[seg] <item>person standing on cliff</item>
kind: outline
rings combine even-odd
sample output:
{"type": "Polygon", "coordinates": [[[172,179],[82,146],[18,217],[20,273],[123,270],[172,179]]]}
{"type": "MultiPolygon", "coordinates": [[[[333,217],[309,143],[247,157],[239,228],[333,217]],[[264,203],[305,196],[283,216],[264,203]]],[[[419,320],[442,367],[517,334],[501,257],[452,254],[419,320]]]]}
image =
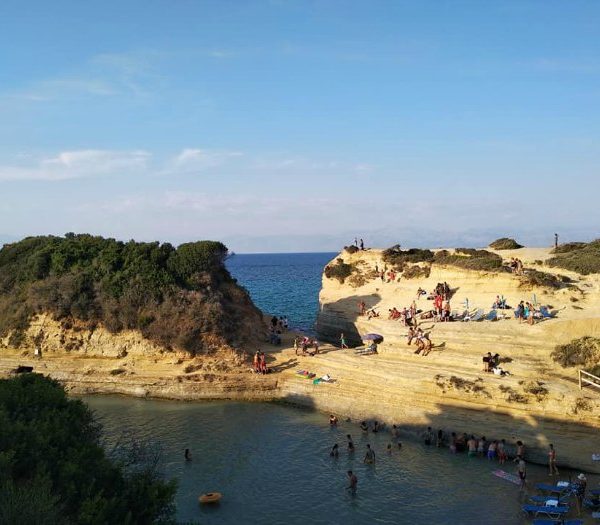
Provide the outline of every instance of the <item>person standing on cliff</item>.
{"type": "Polygon", "coordinates": [[[557,233],[554,233],[554,247],[555,249],[558,248],[558,239],[559,237],[557,233]]]}
{"type": "Polygon", "coordinates": [[[365,247],[364,249],[364,243],[362,237],[360,240],[360,250],[364,251],[365,247]]]}
{"type": "Polygon", "coordinates": [[[340,345],[342,349],[348,349],[348,345],[346,343],[345,337],[343,332],[342,334],[341,332],[340,337],[340,345]]]}

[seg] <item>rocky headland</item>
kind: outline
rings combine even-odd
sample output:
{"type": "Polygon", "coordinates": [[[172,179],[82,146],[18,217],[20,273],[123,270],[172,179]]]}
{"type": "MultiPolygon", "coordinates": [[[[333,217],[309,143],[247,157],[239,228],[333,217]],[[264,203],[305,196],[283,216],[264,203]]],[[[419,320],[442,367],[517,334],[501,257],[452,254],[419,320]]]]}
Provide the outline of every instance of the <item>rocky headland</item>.
{"type": "MultiPolygon", "coordinates": [[[[360,343],[360,335],[374,331],[385,337],[376,355],[357,355],[353,349],[341,350],[334,344],[324,344],[315,357],[297,355],[292,347],[293,333],[285,334],[280,348],[265,344],[265,323],[243,290],[217,267],[218,278],[205,273],[201,282],[191,277],[182,293],[209,294],[213,316],[217,299],[226,303],[219,315],[234,311],[235,325],[214,317],[211,330],[194,334],[202,339],[201,346],[184,337],[167,344],[146,325],[114,328],[99,318],[89,320],[47,309],[30,310],[27,323],[4,331],[0,343],[0,373],[8,374],[19,366],[32,366],[34,370],[58,379],[74,394],[109,393],[187,400],[230,399],[256,401],[277,400],[308,406],[357,420],[374,419],[399,425],[405,434],[418,437],[426,427],[485,435],[488,439],[505,438],[510,444],[520,438],[528,445],[528,460],[544,462],[548,443],[555,443],[559,464],[600,473],[600,462],[591,461],[592,454],[600,453],[600,389],[578,387],[578,370],[585,366],[563,366],[552,357],[556,347],[582,337],[600,337],[600,276],[548,266],[545,262],[553,256],[548,249],[525,248],[512,251],[489,251],[501,255],[501,263],[518,256],[526,270],[520,277],[495,266],[484,270],[454,266],[451,250],[434,259],[409,263],[392,259],[383,250],[343,251],[324,271],[317,327],[321,339],[336,343],[342,330],[352,342],[360,343]],[[428,291],[444,280],[452,287],[452,310],[459,310],[467,298],[470,308],[490,309],[496,295],[502,295],[512,307],[522,299],[550,306],[557,316],[531,325],[515,320],[512,309],[506,310],[506,320],[439,323],[427,318],[418,322],[429,334],[435,346],[428,356],[416,355],[406,341],[407,329],[401,322],[387,319],[388,309],[409,306],[415,299],[420,310],[427,311],[432,304],[425,297],[415,298],[418,287],[428,291]],[[482,356],[488,351],[499,354],[509,375],[499,377],[482,371],[482,356]],[[272,374],[262,376],[250,372],[251,355],[258,347],[266,351],[272,374]],[[295,373],[300,369],[334,378],[332,383],[315,383],[295,373]],[[380,273],[386,266],[399,274],[394,282],[381,281],[380,273]],[[381,313],[378,318],[359,315],[359,302],[381,313]],[[331,266],[344,264],[343,275],[330,272],[331,266]],[[219,291],[219,283],[225,284],[227,291],[219,291]]],[[[27,305],[34,290],[28,287],[27,305]]]]}

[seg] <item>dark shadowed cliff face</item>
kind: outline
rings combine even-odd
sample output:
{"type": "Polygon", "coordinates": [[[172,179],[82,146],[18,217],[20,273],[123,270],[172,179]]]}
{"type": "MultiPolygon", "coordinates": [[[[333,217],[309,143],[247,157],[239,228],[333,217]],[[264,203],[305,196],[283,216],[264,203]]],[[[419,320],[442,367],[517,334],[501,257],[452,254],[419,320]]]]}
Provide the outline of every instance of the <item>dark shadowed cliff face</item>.
{"type": "Polygon", "coordinates": [[[138,330],[148,339],[166,348],[178,348],[196,354],[224,345],[236,347],[263,335],[263,323],[261,313],[253,304],[247,292],[236,284],[223,264],[228,250],[222,243],[211,241],[187,243],[175,248],[171,244],[124,242],[87,235],[68,234],[64,237],[31,237],[0,248],[0,336],[11,334],[10,343],[17,347],[22,341],[22,336],[33,315],[47,313],[66,324],[83,322],[89,327],[101,324],[113,333],[128,329],[138,330]]]}

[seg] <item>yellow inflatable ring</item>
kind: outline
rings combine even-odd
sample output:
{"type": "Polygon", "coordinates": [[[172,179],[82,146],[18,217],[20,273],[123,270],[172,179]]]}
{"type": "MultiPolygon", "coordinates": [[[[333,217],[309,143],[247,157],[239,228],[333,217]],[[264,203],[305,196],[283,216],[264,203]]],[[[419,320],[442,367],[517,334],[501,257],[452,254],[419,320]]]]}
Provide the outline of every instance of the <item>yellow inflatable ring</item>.
{"type": "Polygon", "coordinates": [[[203,504],[214,503],[216,503],[220,501],[222,497],[222,494],[218,492],[214,492],[205,494],[199,496],[199,502],[203,504]]]}

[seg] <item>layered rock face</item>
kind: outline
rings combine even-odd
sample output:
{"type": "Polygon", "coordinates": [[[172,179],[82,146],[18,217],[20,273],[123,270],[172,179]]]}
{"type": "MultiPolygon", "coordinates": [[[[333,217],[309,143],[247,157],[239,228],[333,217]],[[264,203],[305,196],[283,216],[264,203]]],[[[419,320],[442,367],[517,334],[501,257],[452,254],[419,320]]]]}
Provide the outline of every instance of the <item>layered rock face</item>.
{"type": "MultiPolygon", "coordinates": [[[[376,332],[385,336],[378,355],[359,357],[337,353],[335,359],[327,357],[327,371],[339,378],[340,388],[329,388],[327,398],[312,393],[314,405],[359,417],[375,417],[401,425],[409,431],[421,432],[427,425],[450,432],[484,435],[489,439],[523,440],[529,447],[529,458],[544,462],[548,444],[554,443],[564,463],[590,471],[600,472],[600,463],[592,461],[591,455],[600,451],[600,390],[589,387],[579,390],[577,367],[562,368],[550,355],[556,346],[583,336],[600,336],[600,279],[598,275],[583,276],[560,270],[574,281],[574,286],[555,290],[524,285],[519,278],[509,273],[482,272],[432,265],[430,276],[384,283],[373,271],[385,268],[381,251],[370,250],[351,254],[344,252],[337,257],[354,267],[354,274],[343,283],[324,276],[317,327],[321,338],[338,341],[340,332],[354,335],[376,332]],[[437,323],[432,320],[419,321],[434,343],[434,350],[427,356],[416,355],[406,339],[407,328],[399,321],[388,320],[388,309],[407,307],[415,300],[420,310],[427,311],[434,305],[423,296],[417,297],[417,288],[432,291],[438,282],[446,281],[453,291],[452,310],[464,310],[467,298],[470,310],[478,307],[489,312],[497,295],[502,295],[513,308],[522,300],[550,305],[558,316],[530,325],[515,320],[512,309],[505,310],[506,318],[495,321],[437,323]],[[500,377],[483,371],[482,356],[488,352],[501,354],[502,366],[510,375],[500,377]],[[370,320],[358,314],[360,301],[381,314],[370,320]]],[[[518,256],[528,268],[551,271],[540,264],[550,253],[543,249],[524,249],[500,253],[505,257],[518,256]]],[[[291,397],[309,395],[289,392],[291,397]]]]}

